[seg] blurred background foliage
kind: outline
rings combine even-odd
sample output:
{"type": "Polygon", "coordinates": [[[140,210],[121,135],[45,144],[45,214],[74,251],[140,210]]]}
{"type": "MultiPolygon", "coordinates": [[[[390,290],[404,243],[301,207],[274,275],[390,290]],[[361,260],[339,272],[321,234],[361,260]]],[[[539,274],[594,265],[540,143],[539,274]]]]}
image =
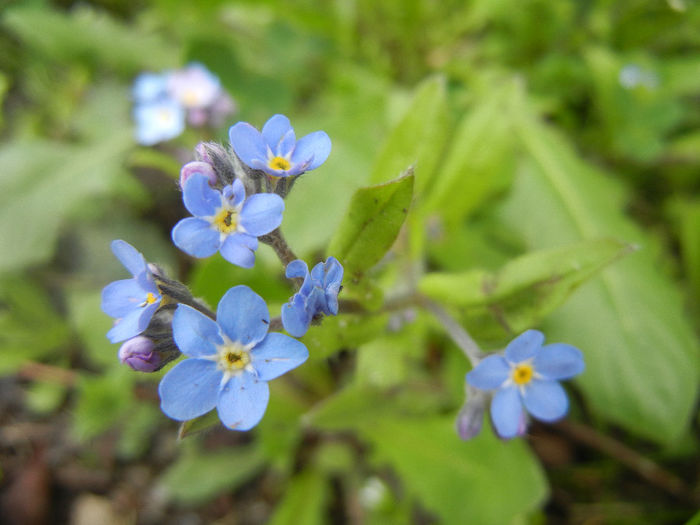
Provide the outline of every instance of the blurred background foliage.
{"type": "Polygon", "coordinates": [[[299,523],[683,523],[698,504],[697,405],[700,283],[700,7],[690,1],[403,0],[91,1],[4,1],[0,15],[0,99],[2,103],[0,161],[0,459],[3,514],[18,523],[208,523],[299,523]],[[330,318],[303,338],[313,357],[288,380],[272,383],[271,404],[259,428],[245,435],[217,428],[177,442],[178,426],[159,412],[156,388],[161,373],[145,375],[124,368],[104,335],[112,322],[99,309],[100,288],[125,273],[108,249],[109,240],[123,237],[214,305],[229,287],[245,282],[268,300],[273,316],[290,292],[272,252],[262,247],[255,270],[239,270],[219,258],[192,262],[169,243],[169,230],[184,213],[176,182],[181,164],[193,159],[192,147],[201,140],[227,140],[227,129],[193,130],[153,149],[135,145],[130,114],[130,84],[138,73],[179,67],[191,61],[202,62],[219,77],[240,108],[236,118],[260,126],[272,113],[288,114],[299,135],[323,128],[333,140],[333,154],[322,168],[301,178],[288,198],[283,228],[292,247],[309,261],[342,242],[344,214],[357,188],[393,179],[410,164],[416,165],[411,210],[395,250],[374,269],[354,263],[367,278],[343,292],[373,305],[412,274],[420,291],[449,307],[486,350],[496,349],[526,327],[542,327],[549,340],[573,343],[584,351],[588,370],[572,386],[572,421],[549,429],[535,424],[529,439],[501,444],[486,428],[476,440],[461,443],[453,429],[469,365],[432,319],[412,310],[330,318]]]}

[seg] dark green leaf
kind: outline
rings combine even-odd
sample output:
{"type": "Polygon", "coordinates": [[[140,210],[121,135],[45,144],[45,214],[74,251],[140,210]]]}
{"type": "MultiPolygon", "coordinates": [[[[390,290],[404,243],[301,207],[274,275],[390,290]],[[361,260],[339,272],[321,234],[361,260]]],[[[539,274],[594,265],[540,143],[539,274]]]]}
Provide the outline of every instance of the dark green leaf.
{"type": "Polygon", "coordinates": [[[325,509],[329,493],[329,485],[323,474],[315,470],[305,470],[290,480],[285,488],[283,499],[278,504],[268,524],[273,525],[321,525],[326,523],[325,509]]]}

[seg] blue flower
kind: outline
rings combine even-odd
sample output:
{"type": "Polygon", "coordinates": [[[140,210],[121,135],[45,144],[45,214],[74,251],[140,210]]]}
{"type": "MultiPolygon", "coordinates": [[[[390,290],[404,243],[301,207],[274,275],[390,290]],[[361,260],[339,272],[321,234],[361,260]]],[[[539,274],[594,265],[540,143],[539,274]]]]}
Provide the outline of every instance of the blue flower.
{"type": "Polygon", "coordinates": [[[482,360],[475,368],[466,375],[467,384],[483,390],[495,390],[491,405],[491,416],[495,429],[501,437],[509,439],[523,432],[525,419],[523,407],[536,419],[547,422],[557,421],[568,412],[568,401],[565,391],[557,381],[570,378],[582,372],[585,367],[582,354],[578,349],[570,345],[559,343],[542,346],[545,337],[540,331],[528,330],[511,341],[505,349],[504,355],[491,355],[482,360]]]}
{"type": "Polygon", "coordinates": [[[200,63],[192,63],[184,68],[175,71],[170,74],[167,79],[167,87],[169,95],[187,109],[195,109],[207,108],[215,102],[221,91],[221,84],[219,78],[200,63]]]}
{"type": "Polygon", "coordinates": [[[223,188],[222,192],[214,189],[209,185],[209,179],[203,173],[194,173],[186,180],[183,192],[184,204],[194,217],[186,218],[178,222],[172,231],[172,238],[176,246],[192,256],[200,258],[208,257],[219,251],[226,260],[241,267],[250,268],[254,265],[255,257],[254,253],[258,245],[257,237],[269,233],[280,225],[285,202],[278,195],[266,193],[255,194],[247,198],[243,184],[239,179],[235,180],[233,184],[223,188]]]}
{"type": "Polygon", "coordinates": [[[185,125],[185,111],[176,101],[166,98],[135,105],[133,114],[136,125],[135,137],[138,143],[145,145],[151,145],[177,137],[183,132],[185,125]]]}
{"type": "Polygon", "coordinates": [[[178,304],[172,323],[174,340],[182,352],[190,358],[180,362],[165,375],[159,386],[162,411],[175,420],[184,421],[198,417],[216,408],[223,424],[233,430],[249,430],[259,422],[265,412],[269,397],[269,388],[267,382],[302,364],[308,357],[308,351],[302,343],[284,334],[268,333],[269,313],[264,300],[247,286],[240,285],[230,289],[219,302],[216,322],[187,305],[178,304]]]}
{"type": "Polygon", "coordinates": [[[326,262],[318,263],[309,274],[307,264],[301,260],[292,261],[286,268],[286,277],[291,278],[304,278],[303,284],[297,293],[282,307],[281,316],[284,328],[287,332],[296,337],[301,337],[306,333],[313,318],[318,314],[337,315],[338,311],[338,294],[340,290],[343,273],[343,267],[335,258],[329,257],[326,262]]]}
{"type": "Polygon", "coordinates": [[[167,89],[169,75],[161,73],[153,73],[147,72],[139,75],[134,81],[132,88],[132,95],[136,103],[148,103],[153,102],[168,96],[167,89]]]}
{"type": "Polygon", "coordinates": [[[152,317],[160,305],[162,297],[154,281],[153,275],[148,266],[142,254],[123,240],[116,240],[111,243],[111,248],[114,254],[133,276],[133,278],[112,282],[102,290],[102,310],[107,314],[117,319],[116,323],[107,334],[108,339],[113,343],[120,342],[138,335],[146,329],[152,317]]]}
{"type": "Polygon", "coordinates": [[[287,117],[283,115],[277,114],[270,118],[260,132],[248,123],[240,122],[231,127],[229,131],[230,143],[238,157],[251,168],[261,170],[271,176],[282,177],[295,176],[318,167],[328,158],[331,148],[331,142],[327,134],[322,131],[313,132],[296,141],[294,131],[287,117]]]}

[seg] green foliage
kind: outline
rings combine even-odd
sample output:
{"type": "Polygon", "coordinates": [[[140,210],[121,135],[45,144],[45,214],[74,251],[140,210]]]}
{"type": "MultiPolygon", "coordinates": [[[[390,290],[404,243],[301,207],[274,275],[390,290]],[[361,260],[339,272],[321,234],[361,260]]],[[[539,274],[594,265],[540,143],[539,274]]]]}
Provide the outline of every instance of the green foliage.
{"type": "Polygon", "coordinates": [[[418,285],[420,291],[435,300],[466,309],[470,317],[481,318],[491,315],[494,322],[508,328],[511,333],[519,333],[536,324],[562,304],[576,288],[606,266],[632,250],[630,246],[618,241],[606,240],[585,241],[569,246],[535,252],[513,259],[497,272],[474,270],[458,273],[429,273],[422,278],[418,285]]]}
{"type": "Polygon", "coordinates": [[[359,189],[353,196],[349,210],[340,226],[336,231],[329,245],[327,253],[336,257],[344,267],[346,279],[353,284],[359,281],[367,270],[379,261],[391,247],[396,238],[408,212],[413,195],[414,176],[411,169],[395,179],[386,183],[359,189]]]}
{"type": "Polygon", "coordinates": [[[323,474],[314,470],[307,470],[295,476],[288,482],[284,496],[276,508],[273,515],[268,523],[272,525],[286,525],[292,523],[302,525],[321,525],[326,522],[324,510],[329,496],[329,486],[323,474]]]}

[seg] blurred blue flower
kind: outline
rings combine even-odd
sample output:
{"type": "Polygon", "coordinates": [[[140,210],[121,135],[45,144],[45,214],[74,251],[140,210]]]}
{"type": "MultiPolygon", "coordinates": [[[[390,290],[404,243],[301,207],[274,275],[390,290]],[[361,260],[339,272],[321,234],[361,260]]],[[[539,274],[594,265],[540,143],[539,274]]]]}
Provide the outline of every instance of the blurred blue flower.
{"type": "Polygon", "coordinates": [[[167,90],[169,74],[165,73],[155,73],[147,72],[139,75],[134,81],[132,88],[132,95],[135,102],[140,104],[153,102],[168,96],[167,90]]]}
{"type": "Polygon", "coordinates": [[[211,187],[207,176],[201,173],[194,173],[186,180],[183,192],[184,204],[193,216],[179,221],[172,231],[172,238],[176,246],[192,256],[200,258],[208,257],[219,251],[225,259],[232,263],[250,269],[255,263],[255,251],[258,245],[257,237],[269,233],[280,225],[285,202],[278,195],[267,193],[254,194],[247,198],[243,184],[238,178],[232,185],[224,187],[221,192],[211,187]]]}
{"type": "Polygon", "coordinates": [[[141,145],[151,145],[177,137],[183,132],[185,125],[185,111],[177,102],[168,98],[163,98],[150,102],[138,104],[134,107],[133,115],[136,125],[135,138],[141,145]]]}
{"type": "Polygon", "coordinates": [[[306,262],[297,259],[288,264],[285,275],[289,278],[304,278],[303,284],[297,293],[282,307],[281,316],[284,328],[287,332],[296,337],[301,337],[306,333],[313,318],[318,314],[337,315],[338,311],[338,294],[340,290],[343,273],[343,267],[335,258],[329,257],[326,262],[318,263],[309,274],[306,262]]]}
{"type": "Polygon", "coordinates": [[[162,297],[154,281],[153,275],[142,254],[129,244],[122,240],[116,240],[111,243],[111,248],[114,254],[132,275],[131,279],[120,280],[109,284],[103,289],[101,305],[103,312],[117,319],[113,327],[107,334],[108,339],[113,343],[120,342],[138,335],[146,329],[152,317],[160,305],[162,297]]]}
{"type": "Polygon", "coordinates": [[[217,99],[221,91],[221,84],[219,78],[200,63],[191,63],[184,68],[174,71],[167,76],[167,89],[170,96],[184,107],[188,109],[200,109],[205,108],[213,104],[217,99]]]}
{"type": "Polygon", "coordinates": [[[331,142],[327,134],[322,131],[313,132],[296,141],[295,134],[288,118],[280,113],[270,118],[266,123],[261,132],[246,122],[239,122],[230,128],[229,135],[231,145],[238,156],[243,162],[252,168],[264,171],[269,175],[279,177],[295,176],[318,167],[328,158],[331,150],[331,142]]]}
{"type": "Polygon", "coordinates": [[[198,417],[216,408],[223,424],[233,430],[249,430],[259,422],[265,412],[269,397],[269,388],[267,382],[302,364],[308,357],[308,351],[302,343],[284,334],[268,333],[269,313],[265,301],[248,287],[241,285],[230,289],[222,298],[217,309],[217,322],[190,307],[180,303],[176,309],[172,323],[174,340],[182,352],[190,358],[180,362],[165,375],[159,386],[162,411],[175,420],[184,421],[198,417]]]}
{"type": "Polygon", "coordinates": [[[469,385],[484,390],[495,390],[491,405],[491,418],[497,433],[502,437],[508,439],[523,433],[525,429],[523,407],[536,419],[547,422],[557,421],[568,412],[568,399],[564,390],[558,381],[570,378],[582,372],[585,367],[582,354],[578,349],[570,345],[559,343],[542,346],[545,337],[540,331],[528,330],[511,341],[505,349],[504,355],[491,355],[482,360],[477,366],[466,375],[466,380],[469,385]]]}

